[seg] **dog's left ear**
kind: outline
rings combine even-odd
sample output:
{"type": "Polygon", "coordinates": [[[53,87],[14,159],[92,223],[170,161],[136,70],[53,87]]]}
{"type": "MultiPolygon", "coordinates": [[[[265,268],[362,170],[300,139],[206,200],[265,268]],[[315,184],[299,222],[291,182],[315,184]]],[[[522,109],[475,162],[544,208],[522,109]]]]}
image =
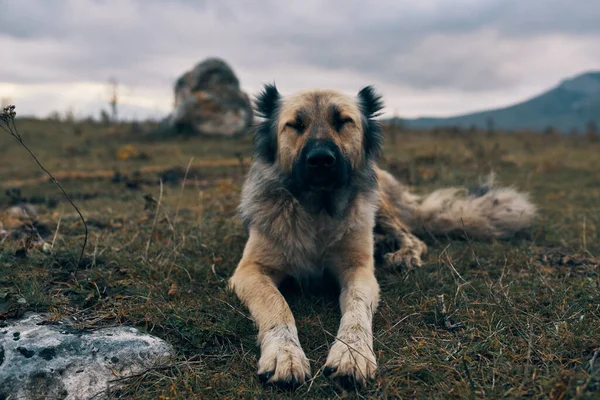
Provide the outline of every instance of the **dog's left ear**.
{"type": "Polygon", "coordinates": [[[364,140],[365,152],[368,159],[377,158],[381,152],[383,143],[383,134],[381,128],[375,118],[381,115],[380,113],[384,106],[381,95],[377,94],[372,86],[366,86],[358,92],[358,103],[363,119],[364,140]]]}

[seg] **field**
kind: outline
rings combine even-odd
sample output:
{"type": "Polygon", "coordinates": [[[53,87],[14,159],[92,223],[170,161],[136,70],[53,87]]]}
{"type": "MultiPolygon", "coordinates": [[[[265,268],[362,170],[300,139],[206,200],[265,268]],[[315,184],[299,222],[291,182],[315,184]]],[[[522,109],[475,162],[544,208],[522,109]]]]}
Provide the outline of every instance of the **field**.
{"type": "Polygon", "coordinates": [[[346,391],[324,379],[321,369],[340,319],[336,293],[323,286],[305,294],[290,286],[285,292],[297,322],[300,340],[311,362],[313,379],[294,393],[260,385],[255,373],[259,353],[255,329],[246,310],[226,288],[226,282],[240,258],[246,235],[235,214],[241,187],[251,156],[251,139],[186,138],[150,139],[141,133],[146,127],[128,123],[110,127],[92,123],[27,120],[16,120],[23,138],[45,167],[55,175],[85,216],[90,232],[83,265],[75,269],[84,236],[83,225],[74,209],[16,140],[0,130],[0,219],[6,232],[0,239],[0,319],[14,318],[26,311],[49,312],[53,318],[76,316],[84,328],[126,324],[168,340],[179,351],[173,363],[126,380],[114,398],[170,399],[189,398],[518,398],[591,398],[600,396],[600,144],[588,137],[559,136],[555,134],[441,130],[432,132],[408,132],[386,126],[385,157],[381,164],[418,194],[449,185],[472,185],[493,169],[499,181],[529,192],[541,215],[527,234],[509,241],[486,243],[427,238],[430,250],[423,267],[413,271],[377,269],[383,297],[374,320],[375,349],[381,374],[368,388],[346,391]],[[36,208],[26,217],[10,206],[27,203],[36,208]]]}

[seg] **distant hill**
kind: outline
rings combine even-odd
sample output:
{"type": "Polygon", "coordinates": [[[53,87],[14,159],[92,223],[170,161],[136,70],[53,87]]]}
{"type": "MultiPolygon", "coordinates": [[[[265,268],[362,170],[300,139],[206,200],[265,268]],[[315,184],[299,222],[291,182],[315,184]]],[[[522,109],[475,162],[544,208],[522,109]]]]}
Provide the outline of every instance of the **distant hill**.
{"type": "Polygon", "coordinates": [[[432,128],[438,126],[457,126],[468,128],[475,125],[479,128],[486,128],[490,117],[496,130],[519,130],[524,129],[543,130],[550,126],[564,133],[568,133],[574,129],[584,132],[588,123],[593,120],[600,127],[600,72],[589,72],[570,79],[563,80],[559,85],[543,93],[523,102],[507,107],[478,112],[447,118],[430,118],[402,119],[403,124],[410,128],[432,128]]]}

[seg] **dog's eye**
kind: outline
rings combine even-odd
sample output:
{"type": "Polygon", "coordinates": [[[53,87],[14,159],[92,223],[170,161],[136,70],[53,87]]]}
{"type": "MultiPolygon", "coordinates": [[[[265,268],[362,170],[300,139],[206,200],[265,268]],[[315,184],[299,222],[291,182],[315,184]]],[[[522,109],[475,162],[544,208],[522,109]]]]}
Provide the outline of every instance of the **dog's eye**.
{"type": "Polygon", "coordinates": [[[339,124],[342,126],[346,124],[347,123],[351,123],[354,121],[351,118],[347,117],[340,119],[339,124]]]}
{"type": "Polygon", "coordinates": [[[286,126],[296,130],[298,133],[302,133],[304,130],[305,129],[304,124],[301,120],[296,120],[294,121],[293,121],[286,123],[286,126]]]}
{"type": "Polygon", "coordinates": [[[353,123],[353,120],[349,117],[342,116],[338,114],[334,116],[334,124],[335,128],[339,131],[343,126],[349,123],[353,123]]]}

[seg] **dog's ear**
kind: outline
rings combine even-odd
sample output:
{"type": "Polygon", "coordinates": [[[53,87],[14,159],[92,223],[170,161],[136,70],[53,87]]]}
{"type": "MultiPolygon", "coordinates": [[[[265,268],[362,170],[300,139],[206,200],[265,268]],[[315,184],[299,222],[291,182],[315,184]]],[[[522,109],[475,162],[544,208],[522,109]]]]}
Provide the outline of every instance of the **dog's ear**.
{"type": "Polygon", "coordinates": [[[359,91],[358,96],[360,104],[361,111],[365,117],[369,119],[374,118],[380,115],[380,111],[383,109],[384,105],[382,100],[382,96],[376,92],[372,86],[366,86],[359,91]]]}
{"type": "Polygon", "coordinates": [[[257,113],[260,117],[267,119],[271,119],[277,111],[281,97],[279,92],[274,83],[272,84],[266,84],[263,89],[261,93],[257,95],[255,102],[257,113]]]}
{"type": "Polygon", "coordinates": [[[258,116],[264,119],[256,128],[254,139],[254,145],[256,156],[270,163],[275,162],[277,147],[277,140],[276,125],[281,96],[274,83],[265,85],[262,92],[255,98],[255,107],[258,116]]]}
{"type": "Polygon", "coordinates": [[[366,86],[358,92],[358,103],[363,119],[364,140],[365,154],[370,159],[378,157],[381,152],[383,143],[383,134],[381,128],[375,118],[381,115],[381,111],[384,106],[381,95],[377,94],[372,86],[366,86]]]}

